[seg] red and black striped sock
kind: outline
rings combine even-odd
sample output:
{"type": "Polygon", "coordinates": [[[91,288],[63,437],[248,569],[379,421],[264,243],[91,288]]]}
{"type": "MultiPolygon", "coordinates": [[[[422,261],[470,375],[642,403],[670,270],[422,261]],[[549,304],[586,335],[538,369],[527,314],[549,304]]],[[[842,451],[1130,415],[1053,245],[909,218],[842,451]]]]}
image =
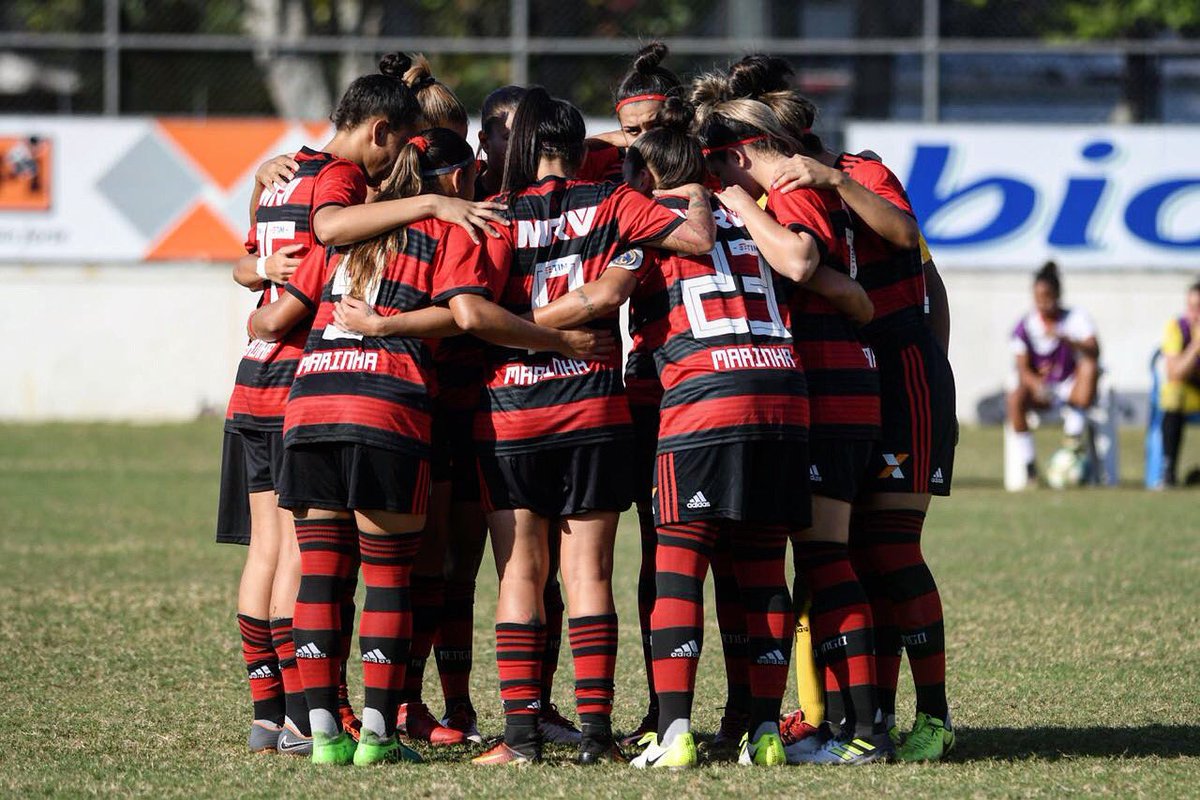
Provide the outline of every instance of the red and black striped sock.
{"type": "Polygon", "coordinates": [[[870,556],[868,526],[872,517],[869,513],[857,512],[852,516],[850,543],[851,563],[870,602],[874,627],[876,674],[876,696],[885,725],[890,725],[895,719],[896,696],[902,653],[899,629],[895,622],[892,604],[880,575],[870,556]]]}
{"type": "Polygon", "coordinates": [[[271,628],[267,621],[239,613],[237,617],[241,638],[243,658],[246,668],[253,706],[254,719],[278,725],[283,723],[285,696],[279,660],[272,646],[271,628]]]}
{"type": "Polygon", "coordinates": [[[916,693],[917,710],[945,720],[947,712],[945,681],[946,667],[943,614],[939,591],[922,553],[920,543],[925,513],[917,510],[871,511],[868,527],[870,556],[891,601],[902,644],[907,653],[916,693]]]}
{"type": "Polygon", "coordinates": [[[439,625],[445,600],[445,579],[441,576],[413,575],[411,582],[412,626],[412,643],[401,701],[405,703],[412,702],[421,702],[425,668],[439,625]]]}
{"type": "Polygon", "coordinates": [[[538,623],[496,623],[496,655],[499,673],[500,691],[505,717],[504,741],[511,747],[523,747],[536,746],[539,742],[537,730],[542,690],[542,671],[546,632],[544,626],[538,623]]]}
{"type": "Polygon", "coordinates": [[[410,579],[413,562],[421,543],[421,533],[373,534],[359,530],[358,535],[365,595],[359,634],[363,665],[364,700],[362,714],[363,729],[371,731],[381,738],[393,735],[405,674],[409,661],[413,622],[410,598],[410,579]]]}
{"type": "Polygon", "coordinates": [[[338,702],[339,712],[344,716],[353,713],[347,685],[347,664],[350,657],[355,627],[356,606],[355,595],[357,590],[360,560],[356,551],[348,579],[343,586],[343,593],[340,606],[342,627],[342,632],[340,656],[341,660],[338,694],[338,702]]]}
{"type": "Polygon", "coordinates": [[[638,612],[643,657],[647,680],[649,700],[648,713],[657,714],[657,698],[655,692],[653,676],[653,656],[651,646],[651,625],[650,621],[655,601],[655,552],[657,545],[657,532],[655,528],[652,509],[639,504],[637,512],[639,524],[641,547],[641,559],[637,590],[638,612]]]}
{"type": "Polygon", "coordinates": [[[470,677],[473,661],[473,629],[474,621],[475,581],[446,580],[444,592],[444,608],[440,626],[436,637],[435,654],[447,711],[451,711],[458,705],[471,706],[470,677]]]}
{"type": "Polygon", "coordinates": [[[301,579],[294,614],[293,636],[298,667],[309,710],[311,728],[328,735],[337,735],[342,728],[338,712],[338,686],[341,681],[343,620],[342,605],[346,585],[351,578],[358,552],[357,527],[353,519],[297,519],[295,525],[301,560],[301,579]]]}
{"type": "Polygon", "coordinates": [[[658,734],[663,742],[668,729],[679,720],[690,720],[694,696],[696,671],[703,643],[703,587],[718,533],[716,523],[702,522],[664,524],[658,528],[656,556],[656,600],[651,618],[654,681],[659,702],[658,734]]]}
{"type": "Polygon", "coordinates": [[[285,695],[285,715],[302,735],[310,735],[308,708],[295,653],[295,645],[293,637],[293,618],[273,618],[270,622],[273,646],[277,657],[283,682],[283,688],[285,695]]]}
{"type": "Polygon", "coordinates": [[[541,674],[542,688],[540,699],[544,709],[552,703],[552,693],[554,677],[558,668],[565,608],[560,582],[552,573],[544,591],[545,623],[544,627],[545,635],[541,674]]]}
{"type": "Polygon", "coordinates": [[[581,725],[610,727],[613,701],[616,660],[618,644],[618,615],[610,614],[570,618],[568,624],[570,641],[574,666],[576,706],[581,725]]]}
{"type": "Polygon", "coordinates": [[[797,549],[799,562],[812,593],[810,616],[815,651],[823,666],[826,695],[839,694],[844,711],[844,732],[858,736],[869,736],[874,732],[876,711],[873,626],[870,605],[849,560],[848,547],[845,543],[826,541],[803,541],[797,549]]]}
{"type": "Polygon", "coordinates": [[[748,714],[751,695],[749,680],[749,637],[746,630],[746,612],[733,568],[732,537],[724,537],[717,542],[712,559],[716,613],[724,658],[727,688],[725,715],[748,714]]]}
{"type": "Polygon", "coordinates": [[[787,586],[785,561],[788,533],[783,527],[731,525],[733,568],[745,611],[749,679],[751,698],[749,709],[749,731],[752,737],[762,725],[778,723],[783,695],[786,689],[795,630],[795,617],[787,586]]]}

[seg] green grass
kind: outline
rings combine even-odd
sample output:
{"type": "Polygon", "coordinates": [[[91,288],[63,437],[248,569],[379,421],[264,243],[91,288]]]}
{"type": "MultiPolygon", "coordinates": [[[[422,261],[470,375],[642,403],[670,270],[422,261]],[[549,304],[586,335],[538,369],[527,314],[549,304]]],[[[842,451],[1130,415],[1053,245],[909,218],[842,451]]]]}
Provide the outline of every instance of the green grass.
{"type": "MultiPolygon", "coordinates": [[[[1010,495],[999,490],[999,430],[964,430],[955,497],[934,504],[925,544],[946,604],[950,691],[960,742],[953,762],[930,766],[879,766],[850,771],[792,768],[767,772],[718,763],[687,774],[640,774],[616,766],[580,771],[559,751],[546,766],[521,770],[481,770],[465,763],[466,751],[428,753],[430,764],[369,770],[315,769],[305,761],[243,752],[248,706],[234,620],[235,587],[244,551],[211,542],[220,440],[219,422],[174,426],[0,426],[0,795],[347,797],[386,793],[416,797],[803,796],[1051,796],[1076,794],[1194,796],[1200,786],[1200,604],[1200,509],[1195,492],[1145,493],[1134,487],[1140,453],[1135,431],[1126,435],[1127,488],[1010,495]]],[[[627,517],[619,543],[618,604],[623,619],[616,722],[630,726],[641,716],[644,690],[635,615],[636,528],[627,517]]],[[[481,573],[475,695],[486,734],[500,730],[490,629],[496,577],[488,556],[481,573]]],[[[697,705],[698,729],[713,730],[724,694],[718,639],[710,628],[697,705]]],[[[570,660],[565,652],[555,695],[563,709],[570,709],[570,660]]],[[[439,698],[434,669],[428,670],[427,697],[439,698]]],[[[911,709],[911,693],[903,692],[900,708],[911,709]]]]}

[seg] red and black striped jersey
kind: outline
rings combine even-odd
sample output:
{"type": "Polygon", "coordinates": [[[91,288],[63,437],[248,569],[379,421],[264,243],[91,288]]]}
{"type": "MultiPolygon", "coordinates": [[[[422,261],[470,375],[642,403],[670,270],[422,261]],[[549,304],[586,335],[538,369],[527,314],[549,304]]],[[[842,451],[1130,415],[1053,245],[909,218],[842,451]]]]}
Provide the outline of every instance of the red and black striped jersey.
{"type": "Polygon", "coordinates": [[[587,139],[584,160],[577,173],[576,180],[588,181],[624,183],[623,169],[626,149],[598,139],[587,139]]]}
{"type": "MultiPolygon", "coordinates": [[[[358,165],[328,153],[302,148],[295,157],[299,167],[294,177],[282,189],[268,188],[263,191],[245,244],[248,253],[265,257],[288,245],[299,244],[304,248],[292,257],[306,257],[315,249],[321,262],[325,258],[312,231],[312,217],[320,208],[330,205],[350,206],[364,202],[367,188],[365,175],[358,165]]],[[[249,340],[238,368],[234,389],[227,407],[226,429],[280,430],[282,426],[286,399],[309,332],[306,322],[296,326],[282,341],[272,343],[249,340]]],[[[268,283],[257,302],[261,306],[278,298],[280,287],[268,283]]]]}
{"type": "MultiPolygon", "coordinates": [[[[853,241],[858,267],[857,279],[868,293],[875,307],[875,318],[861,330],[867,342],[880,344],[920,332],[925,326],[926,289],[922,261],[919,248],[903,249],[891,244],[851,212],[853,228],[853,241]]],[[[911,216],[913,212],[907,195],[899,179],[881,161],[845,153],[838,157],[836,166],[866,188],[911,216]]]]}
{"type": "MultiPolygon", "coordinates": [[[[794,344],[807,377],[811,416],[811,433],[814,438],[872,439],[879,435],[880,425],[879,379],[873,352],[861,339],[856,325],[840,313],[824,298],[810,291],[798,289],[793,292],[789,303],[794,344]]],[[[814,237],[821,255],[821,264],[850,275],[853,256],[845,235],[851,220],[839,196],[832,190],[801,189],[784,194],[773,189],[768,196],[766,210],[782,225],[796,232],[805,232],[814,237]]]]}
{"type": "MultiPolygon", "coordinates": [[[[501,239],[486,238],[483,246],[474,245],[461,229],[450,231],[439,255],[435,278],[435,303],[445,303],[458,293],[480,294],[519,316],[545,305],[592,280],[609,268],[642,269],[643,260],[631,248],[662,238],[682,223],[684,218],[623,185],[566,180],[552,175],[528,188],[511,201],[512,225],[501,229],[501,239]]],[[[489,347],[489,384],[476,425],[476,441],[498,453],[521,453],[538,449],[608,441],[631,435],[630,415],[621,379],[619,353],[605,363],[576,360],[553,354],[489,347]]],[[[590,325],[619,338],[619,314],[594,320],[590,325]]]]}
{"type": "MultiPolygon", "coordinates": [[[[325,268],[296,273],[285,289],[314,312],[314,322],[285,407],[284,441],[286,446],[319,442],[343,442],[364,444],[428,458],[431,434],[430,386],[433,376],[432,356],[425,340],[411,337],[367,337],[342,331],[333,324],[333,307],[350,286],[341,254],[332,254],[325,268]]],[[[434,256],[447,224],[436,220],[423,220],[406,227],[404,246],[391,254],[379,280],[367,290],[365,299],[384,317],[430,306],[434,256]]]]}
{"type": "Polygon", "coordinates": [[[663,390],[650,341],[666,339],[662,332],[668,327],[669,296],[662,271],[655,268],[646,268],[629,301],[629,322],[630,346],[625,365],[625,388],[630,406],[651,407],[657,411],[661,403],[663,390]]]}
{"type": "Polygon", "coordinates": [[[468,333],[431,342],[436,380],[435,400],[438,406],[449,410],[462,411],[474,410],[479,406],[480,396],[487,379],[485,343],[468,333]]]}
{"type": "MultiPolygon", "coordinates": [[[[786,301],[740,217],[713,199],[712,205],[717,231],[716,245],[708,255],[689,256],[653,251],[666,291],[665,305],[658,308],[665,316],[646,325],[647,344],[652,348],[664,391],[660,412],[659,453],[737,442],[758,440],[805,441],[809,422],[805,376],[794,352],[786,301]]],[[[687,209],[687,199],[665,196],[660,203],[681,212],[687,209]]]]}

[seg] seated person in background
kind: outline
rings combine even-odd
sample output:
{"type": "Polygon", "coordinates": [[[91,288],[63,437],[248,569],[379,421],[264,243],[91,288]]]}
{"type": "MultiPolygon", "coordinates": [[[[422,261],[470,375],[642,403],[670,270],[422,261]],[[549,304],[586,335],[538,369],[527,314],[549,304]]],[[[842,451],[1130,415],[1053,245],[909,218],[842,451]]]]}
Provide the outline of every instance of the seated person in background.
{"type": "Polygon", "coordinates": [[[1160,405],[1164,412],[1162,430],[1165,471],[1163,477],[1165,486],[1177,485],[1176,469],[1187,415],[1200,412],[1200,335],[1200,280],[1188,288],[1185,313],[1169,322],[1165,330],[1161,351],[1165,360],[1165,379],[1160,390],[1160,405]]]}
{"type": "Polygon", "coordinates": [[[1015,358],[1017,384],[1008,397],[1008,415],[1031,478],[1036,477],[1034,440],[1028,426],[1027,413],[1032,410],[1061,409],[1068,446],[1079,448],[1086,424],[1084,413],[1096,401],[1099,373],[1099,348],[1094,323],[1087,313],[1078,308],[1068,309],[1060,305],[1062,290],[1057,265],[1052,261],[1046,263],[1035,275],[1033,292],[1035,309],[1020,321],[1013,332],[1011,344],[1015,358]]]}

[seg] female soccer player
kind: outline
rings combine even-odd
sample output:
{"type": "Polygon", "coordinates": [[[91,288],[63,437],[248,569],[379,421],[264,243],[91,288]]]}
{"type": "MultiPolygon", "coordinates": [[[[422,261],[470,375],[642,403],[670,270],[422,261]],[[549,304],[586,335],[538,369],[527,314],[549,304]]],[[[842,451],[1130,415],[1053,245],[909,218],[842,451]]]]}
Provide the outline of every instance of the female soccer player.
{"type": "Polygon", "coordinates": [[[506,153],[510,136],[512,115],[526,91],[523,86],[507,85],[494,90],[485,98],[481,111],[481,128],[478,135],[479,141],[477,152],[478,175],[477,180],[476,197],[487,198],[500,192],[504,171],[506,153]]]}
{"type": "Polygon", "coordinates": [[[1160,390],[1160,404],[1164,411],[1162,426],[1164,469],[1161,477],[1163,485],[1174,488],[1178,483],[1178,463],[1187,416],[1200,412],[1200,337],[1197,333],[1200,326],[1200,281],[1188,287],[1184,314],[1173,318],[1165,327],[1161,348],[1166,364],[1166,378],[1160,390]]]}
{"type": "MultiPolygon", "coordinates": [[[[789,758],[805,762],[839,764],[863,763],[891,755],[892,744],[881,724],[877,725],[871,613],[869,604],[850,564],[848,546],[851,504],[866,473],[872,442],[879,430],[878,378],[870,349],[861,342],[853,321],[814,291],[795,292],[791,306],[796,351],[809,377],[812,431],[811,442],[812,526],[795,538],[796,571],[803,574],[812,596],[811,622],[815,642],[830,678],[839,686],[847,708],[842,732],[811,752],[789,753],[789,758]]],[[[848,213],[835,192],[807,190],[783,194],[769,188],[779,165],[803,147],[764,103],[740,97],[708,104],[700,128],[711,171],[725,184],[745,191],[729,191],[725,203],[742,216],[768,263],[785,258],[798,239],[804,247],[819,250],[822,262],[854,277],[856,263],[852,241],[847,240],[848,213]],[[752,198],[768,193],[765,213],[752,198]]],[[[723,93],[724,76],[712,76],[697,82],[697,95],[713,97],[723,93]]]]}
{"type": "MultiPolygon", "coordinates": [[[[404,73],[402,79],[413,92],[421,108],[421,123],[424,128],[445,128],[455,132],[465,139],[468,132],[468,117],[465,107],[451,89],[434,77],[429,62],[423,54],[410,55],[411,65],[404,73]]],[[[463,199],[473,199],[468,196],[463,199]]]]}
{"type": "MultiPolygon", "coordinates": [[[[513,350],[493,351],[488,392],[476,427],[485,497],[500,583],[497,617],[497,654],[506,719],[505,740],[476,760],[479,765],[522,762],[540,759],[540,740],[536,723],[540,704],[541,654],[545,637],[543,591],[546,582],[550,522],[558,519],[562,537],[561,564],[572,615],[569,626],[576,667],[576,699],[582,725],[581,764],[619,756],[610,730],[617,629],[611,590],[612,549],[618,513],[631,503],[630,443],[631,425],[615,356],[599,363],[545,357],[513,350]]],[[[703,189],[688,187],[692,200],[684,218],[622,186],[571,181],[584,155],[584,122],[578,110],[535,86],[526,93],[514,116],[503,189],[515,223],[501,240],[489,240],[487,248],[461,253],[450,245],[438,277],[437,302],[448,302],[460,326],[488,341],[500,341],[492,322],[541,307],[598,275],[622,252],[647,243],[690,252],[704,252],[713,245],[713,228],[703,189]]],[[[613,314],[592,326],[613,335],[618,320],[613,314]]],[[[636,258],[613,267],[637,268],[636,258]]]]}

